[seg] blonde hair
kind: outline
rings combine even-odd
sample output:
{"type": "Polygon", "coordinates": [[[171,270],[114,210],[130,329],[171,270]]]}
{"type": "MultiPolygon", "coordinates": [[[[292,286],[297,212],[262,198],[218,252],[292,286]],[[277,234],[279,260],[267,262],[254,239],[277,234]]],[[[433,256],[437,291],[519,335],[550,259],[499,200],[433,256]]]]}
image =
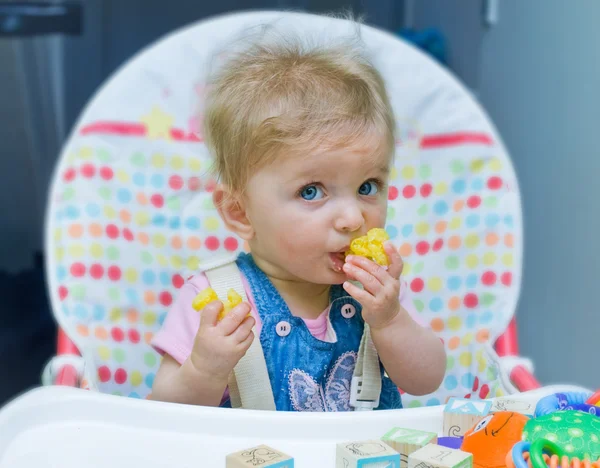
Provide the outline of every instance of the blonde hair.
{"type": "Polygon", "coordinates": [[[318,149],[344,147],[368,138],[376,138],[377,150],[393,156],[395,123],[391,105],[381,76],[362,51],[359,36],[326,46],[311,45],[292,36],[276,34],[273,40],[265,40],[264,33],[260,40],[231,55],[209,85],[204,113],[204,139],[214,159],[214,169],[219,180],[235,192],[243,192],[247,180],[254,172],[283,154],[297,154],[318,149]]]}

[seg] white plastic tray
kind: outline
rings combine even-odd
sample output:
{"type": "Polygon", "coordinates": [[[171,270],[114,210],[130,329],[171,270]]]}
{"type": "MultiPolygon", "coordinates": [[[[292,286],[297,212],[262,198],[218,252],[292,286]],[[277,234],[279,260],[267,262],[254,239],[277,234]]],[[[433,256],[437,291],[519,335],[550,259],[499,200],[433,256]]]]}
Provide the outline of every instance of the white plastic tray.
{"type": "MultiPolygon", "coordinates": [[[[282,413],[197,407],[136,400],[61,387],[47,387],[32,391],[14,400],[0,411],[0,468],[107,468],[163,467],[192,468],[224,468],[226,454],[264,443],[294,456],[297,468],[330,468],[335,465],[335,444],[339,442],[379,438],[391,428],[396,426],[441,432],[443,406],[391,411],[341,413],[282,413]]],[[[563,391],[588,391],[574,386],[555,386],[510,397],[529,402],[536,402],[545,395],[563,391]]]]}

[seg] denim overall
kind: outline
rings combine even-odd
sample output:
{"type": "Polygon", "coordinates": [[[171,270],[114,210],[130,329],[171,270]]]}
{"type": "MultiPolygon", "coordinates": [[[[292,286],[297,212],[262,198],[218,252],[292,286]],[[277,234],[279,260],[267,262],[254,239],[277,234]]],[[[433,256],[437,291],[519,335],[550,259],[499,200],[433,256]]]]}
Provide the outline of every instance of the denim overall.
{"type": "MultiPolygon", "coordinates": [[[[339,284],[331,287],[329,319],[338,340],[333,343],[322,341],[313,336],[302,319],[292,315],[287,305],[268,278],[257,266],[249,254],[241,253],[235,263],[248,281],[262,325],[260,341],[264,353],[277,411],[351,411],[350,400],[350,387],[364,326],[361,313],[361,305],[346,293],[339,284]]],[[[398,409],[402,407],[400,393],[392,381],[384,375],[382,366],[382,387],[378,409],[398,409]]],[[[223,406],[231,406],[228,400],[223,406]]]]}

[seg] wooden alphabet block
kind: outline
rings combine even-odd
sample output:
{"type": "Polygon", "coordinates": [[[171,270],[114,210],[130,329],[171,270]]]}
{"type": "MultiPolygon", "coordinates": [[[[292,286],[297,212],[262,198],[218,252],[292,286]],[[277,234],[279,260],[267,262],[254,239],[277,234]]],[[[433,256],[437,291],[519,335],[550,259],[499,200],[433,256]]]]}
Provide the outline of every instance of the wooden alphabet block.
{"type": "Polygon", "coordinates": [[[429,444],[424,447],[410,454],[408,458],[408,468],[472,468],[473,464],[473,454],[433,444],[429,444]]]}
{"type": "Polygon", "coordinates": [[[524,415],[529,417],[533,417],[535,410],[536,404],[517,400],[513,398],[500,398],[493,401],[491,408],[490,413],[494,413],[502,411],[506,411],[520,413],[524,415]]]}
{"type": "Polygon", "coordinates": [[[284,453],[265,445],[261,445],[230,454],[226,456],[226,468],[246,468],[259,466],[262,468],[294,468],[294,459],[284,453]]]}
{"type": "Polygon", "coordinates": [[[400,456],[403,466],[407,463],[408,455],[428,444],[432,443],[437,444],[437,433],[401,428],[393,428],[384,435],[381,440],[398,452],[400,456]]]}
{"type": "Polygon", "coordinates": [[[491,406],[491,402],[483,400],[476,400],[456,398],[450,398],[444,409],[444,415],[443,432],[444,436],[458,437],[462,436],[478,422],[490,413],[491,406]]]}
{"type": "Polygon", "coordinates": [[[381,441],[375,440],[366,440],[368,441],[348,442],[337,444],[336,461],[336,468],[400,468],[400,454],[381,441]]]}

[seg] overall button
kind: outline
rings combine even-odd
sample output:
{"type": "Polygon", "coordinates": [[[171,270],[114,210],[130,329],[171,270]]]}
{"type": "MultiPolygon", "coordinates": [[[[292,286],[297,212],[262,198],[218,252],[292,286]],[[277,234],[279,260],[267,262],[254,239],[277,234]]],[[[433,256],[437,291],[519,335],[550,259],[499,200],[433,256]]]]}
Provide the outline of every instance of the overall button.
{"type": "Polygon", "coordinates": [[[291,325],[286,321],[280,321],[276,326],[276,332],[278,336],[283,337],[287,336],[290,334],[291,330],[291,325]]]}
{"type": "Polygon", "coordinates": [[[356,313],[356,307],[352,304],[346,304],[341,307],[341,314],[344,318],[349,319],[353,317],[356,313]]]}

